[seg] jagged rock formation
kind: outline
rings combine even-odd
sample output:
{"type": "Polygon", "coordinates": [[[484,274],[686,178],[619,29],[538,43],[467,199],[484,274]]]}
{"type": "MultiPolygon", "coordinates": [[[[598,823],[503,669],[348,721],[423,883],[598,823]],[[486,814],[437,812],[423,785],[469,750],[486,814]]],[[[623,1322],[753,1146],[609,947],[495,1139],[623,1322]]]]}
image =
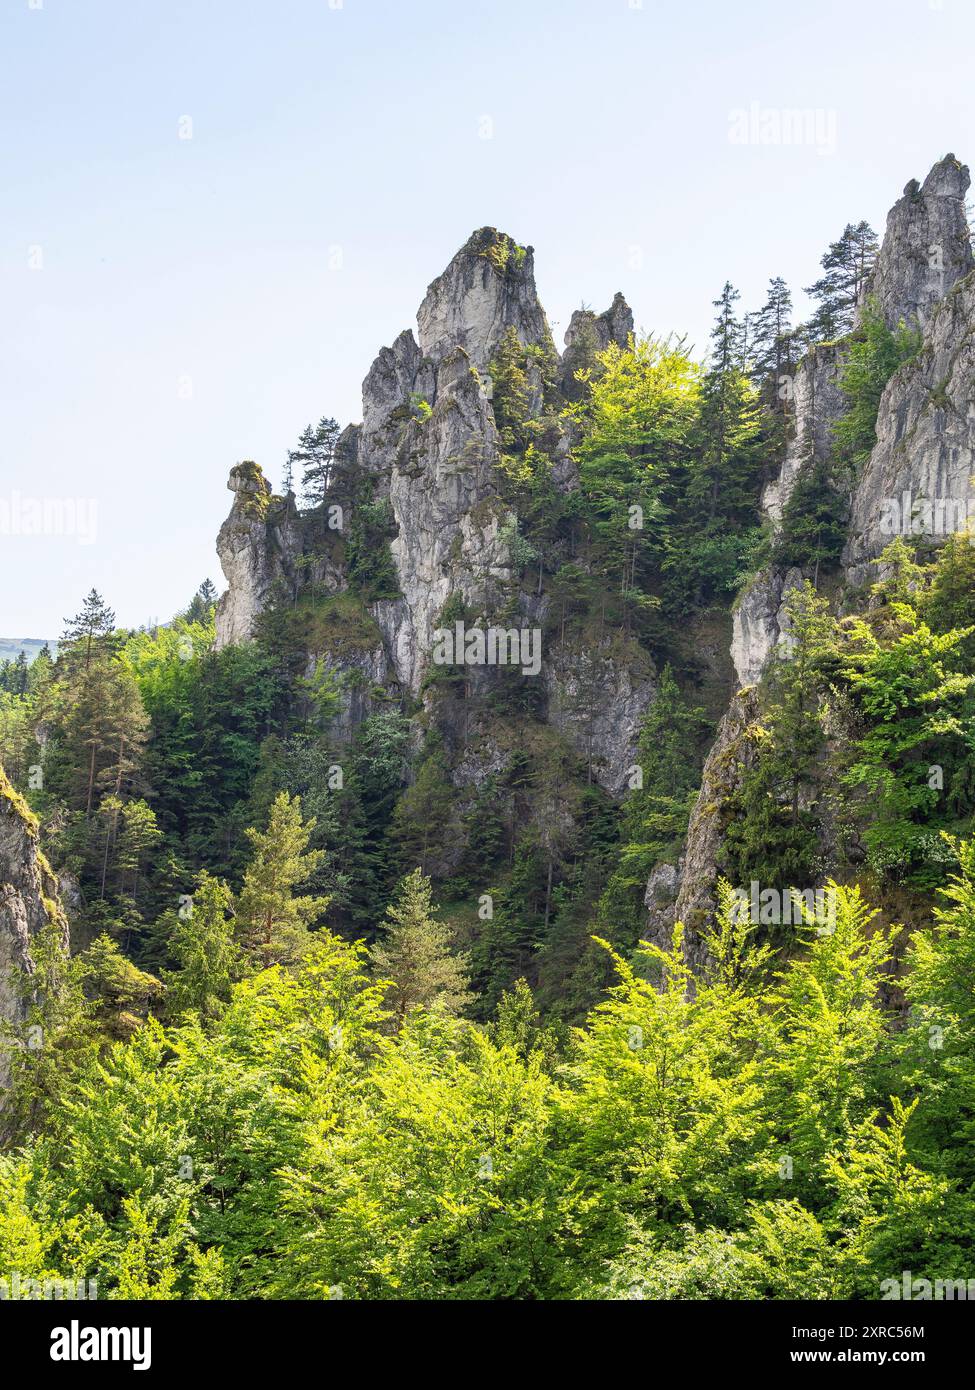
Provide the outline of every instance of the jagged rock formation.
{"type": "MultiPolygon", "coordinates": [[[[949,153],[934,166],[921,186],[913,179],[890,212],[881,249],[861,297],[858,318],[869,297],[874,297],[889,328],[902,321],[925,328],[925,358],[939,304],[952,287],[975,267],[964,201],[970,181],[968,168],[949,153]]],[[[832,428],[844,408],[838,381],[845,350],[843,342],[812,347],[799,365],[794,382],[794,429],[778,476],[763,493],[763,509],[775,527],[801,474],[816,463],[828,459],[832,446],[832,428]]],[[[925,493],[923,489],[942,484],[963,466],[961,459],[934,464],[932,450],[927,449],[927,464],[919,459],[916,470],[904,459],[915,456],[913,442],[907,448],[895,425],[895,417],[909,415],[911,408],[898,398],[894,384],[904,379],[900,372],[890,384],[878,418],[878,449],[880,430],[895,429],[886,447],[888,453],[897,445],[901,462],[897,469],[889,464],[868,467],[853,499],[849,544],[844,559],[850,581],[857,584],[866,578],[863,561],[878,554],[891,537],[889,531],[881,542],[879,500],[895,496],[888,486],[893,476],[915,477],[914,495],[949,496],[949,492],[925,493]]],[[[781,598],[786,577],[770,569],[756,576],[736,606],[733,656],[741,683],[755,682],[781,636],[781,598]]],[[[957,334],[957,328],[942,321],[939,332],[942,350],[957,334]]],[[[915,414],[920,415],[920,402],[914,401],[915,414]]],[[[945,367],[944,350],[937,361],[945,367]]]]}
{"type": "Polygon", "coordinates": [[[742,594],[733,612],[732,660],[741,686],[749,686],[757,683],[773,651],[787,630],[788,622],[785,606],[788,594],[802,583],[802,572],[796,568],[785,570],[771,568],[760,573],[742,594]]]}
{"type": "Polygon", "coordinates": [[[513,327],[523,346],[535,346],[556,354],[549,327],[535,289],[532,247],[522,247],[491,227],[476,231],[442,274],[430,284],[417,315],[420,353],[436,361],[462,347],[478,372],[485,372],[507,328],[513,327]]]}
{"type": "MultiPolygon", "coordinates": [[[[937,544],[964,518],[975,513],[975,293],[975,273],[964,201],[969,184],[969,170],[949,154],[932,169],[922,186],[912,181],[889,215],[883,245],[861,301],[860,316],[868,295],[874,296],[889,328],[903,320],[924,330],[921,351],[892,376],[881,399],[876,427],[877,442],[854,488],[843,565],[848,592],[869,581],[876,567],[873,563],[893,537],[892,520],[899,517],[903,534],[909,534],[912,508],[922,513],[913,534],[921,532],[928,517],[927,536],[937,544]]],[[[722,721],[704,769],[702,787],[689,828],[673,908],[669,900],[675,877],[669,866],[661,879],[652,875],[646,892],[650,926],[657,940],[676,916],[692,931],[713,907],[723,803],[740,782],[752,750],[746,727],[754,717],[754,687],[786,630],[785,598],[802,577],[801,571],[772,568],[759,573],[740,597],[733,615],[732,659],[743,687],[722,721]]],[[[812,348],[800,365],[795,382],[795,428],[779,477],[764,492],[763,507],[775,527],[797,481],[806,469],[830,456],[832,427],[844,407],[837,381],[845,350],[843,342],[812,348]]]]}
{"type": "Polygon", "coordinates": [[[913,178],[888,215],[884,240],[873,270],[865,286],[861,305],[873,296],[887,324],[893,330],[902,319],[909,326],[926,326],[935,305],[946,295],[955,283],[975,268],[965,207],[965,196],[970,184],[969,170],[950,153],[933,167],[921,185],[913,178]]]}
{"type": "MultiPolygon", "coordinates": [[[[399,594],[374,600],[361,621],[361,639],[336,652],[326,643],[307,654],[311,670],[319,658],[338,675],[356,673],[336,730],[348,734],[372,706],[363,691],[383,685],[420,695],[444,605],[460,603],[473,622],[490,620],[509,602],[503,627],[543,621],[544,609],[529,592],[518,594],[510,552],[518,521],[500,491],[500,444],[492,404],[491,365],[502,343],[513,336],[525,351],[530,416],[541,415],[553,383],[570,380],[575,367],[612,342],[626,346],[634,316],[620,293],[606,312],[576,311],[566,335],[566,357],[560,362],[535,288],[532,250],[490,227],[475,232],[428,289],[418,312],[418,337],[407,329],[378,353],[362,384],[362,423],[345,430],[335,453],[345,471],[365,479],[371,503],[388,505],[391,521],[389,545],[399,594]]],[[[285,584],[298,596],[313,582],[319,595],[337,593],[348,586],[341,541],[328,548],[290,498],[276,499],[255,464],[239,464],[230,475],[235,504],[219,535],[218,551],[229,586],[217,609],[217,645],[247,640],[277,584],[285,584]]],[[[586,682],[579,673],[587,661],[557,647],[543,656],[542,680],[549,699],[548,720],[589,763],[594,777],[616,795],[625,785],[640,722],[655,689],[648,659],[608,649],[594,655],[586,682]],[[579,713],[583,685],[599,694],[598,719],[579,713]]],[[[576,482],[569,433],[563,428],[552,445],[554,482],[563,489],[576,482]]],[[[341,498],[351,511],[361,501],[362,493],[341,498]]]]}
{"type": "MultiPolygon", "coordinates": [[[[57,880],[39,847],[37,821],[0,767],[0,1022],[14,1023],[25,1017],[24,999],[16,978],[19,972],[33,973],[35,967],[31,952],[32,941],[44,928],[53,927],[64,949],[68,949],[68,924],[59,902],[57,880]]],[[[0,1089],[7,1083],[10,1063],[0,1048],[0,1089]]]]}
{"type": "Polygon", "coordinates": [[[431,649],[438,617],[449,597],[457,593],[474,610],[489,608],[500,598],[499,584],[510,579],[508,546],[501,529],[511,514],[498,495],[494,471],[499,452],[496,431],[485,391],[466,352],[459,347],[438,363],[433,408],[428,418],[407,420],[388,480],[388,494],[398,532],[390,545],[404,598],[377,605],[377,619],[389,641],[392,659],[401,683],[418,691],[426,655],[431,649]]]}
{"type": "Polygon", "coordinates": [[[854,492],[847,544],[842,557],[850,584],[861,584],[871,577],[871,564],[896,534],[923,536],[937,545],[975,516],[975,399],[975,273],[959,283],[930,316],[921,352],[896,372],[886,387],[879,409],[876,444],[854,492]]]}
{"type": "Polygon", "coordinates": [[[220,647],[247,640],[253,635],[255,620],[263,608],[275,582],[290,575],[301,548],[294,498],[281,499],[272,497],[271,489],[257,464],[249,461],[234,466],[227,486],[235,494],[232,508],[218,535],[217,550],[229,587],[219,602],[216,615],[216,645],[220,647]]]}
{"type": "Polygon", "coordinates": [[[560,366],[560,385],[567,395],[574,394],[574,373],[589,362],[594,352],[603,351],[612,343],[625,348],[634,330],[633,314],[622,294],[617,292],[609,309],[599,314],[585,308],[574,310],[564,337],[565,349],[560,366]]]}

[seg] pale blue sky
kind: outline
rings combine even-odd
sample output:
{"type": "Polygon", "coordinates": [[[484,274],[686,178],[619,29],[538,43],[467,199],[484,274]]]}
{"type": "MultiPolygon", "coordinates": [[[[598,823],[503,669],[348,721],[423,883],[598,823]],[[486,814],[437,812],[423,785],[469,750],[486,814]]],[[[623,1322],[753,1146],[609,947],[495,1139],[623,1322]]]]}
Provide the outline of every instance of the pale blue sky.
{"type": "Polygon", "coordinates": [[[213,540],[230,503],[225,476],[235,461],[255,457],[277,484],[286,450],[303,425],[325,413],[358,420],[360,383],[379,347],[412,324],[426,286],[475,227],[492,223],[535,247],[538,285],[558,342],[574,306],[602,307],[622,288],[645,330],[683,330],[703,346],[716,293],[729,277],[754,308],[770,275],[783,274],[796,292],[816,276],[818,257],[847,221],[867,216],[878,228],[904,184],[948,151],[975,159],[971,65],[975,36],[972,0],[820,0],[804,6],[754,0],[343,0],[42,0],[1,1],[0,8],[0,470],[0,636],[52,636],[95,584],[130,625],[169,617],[207,574],[223,589],[213,540]],[[27,499],[95,501],[95,538],[11,535],[7,516],[27,499]],[[731,143],[731,111],[800,108],[819,113],[819,144],[731,143]],[[192,139],[179,139],[183,117],[192,120],[192,139]]]}

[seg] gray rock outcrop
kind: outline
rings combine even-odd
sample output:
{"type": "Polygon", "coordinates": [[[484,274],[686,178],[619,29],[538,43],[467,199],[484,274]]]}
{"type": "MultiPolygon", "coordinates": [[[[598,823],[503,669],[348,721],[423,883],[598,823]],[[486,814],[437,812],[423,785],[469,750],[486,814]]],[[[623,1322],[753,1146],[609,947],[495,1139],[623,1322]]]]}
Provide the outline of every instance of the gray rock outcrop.
{"type": "Polygon", "coordinates": [[[247,461],[234,466],[227,487],[235,494],[232,508],[218,535],[217,552],[229,586],[216,605],[216,648],[249,640],[253,636],[255,620],[264,607],[275,581],[290,577],[295,558],[301,549],[294,498],[273,498],[270,487],[257,463],[247,461]]]}
{"type": "Polygon", "coordinates": [[[802,584],[802,572],[796,568],[784,570],[773,568],[761,572],[742,594],[733,611],[733,633],[731,654],[739,682],[743,686],[754,685],[760,678],[770,657],[789,627],[784,604],[790,592],[802,584]]]}
{"type": "MultiPolygon", "coordinates": [[[[32,941],[45,929],[52,927],[62,948],[68,950],[68,925],[59,901],[57,880],[39,847],[37,821],[0,768],[0,1024],[16,1024],[25,1018],[26,1002],[17,976],[34,974],[35,964],[31,953],[32,941]]],[[[0,1092],[9,1079],[9,1057],[0,1045],[0,1092]]]]}
{"type": "Polygon", "coordinates": [[[532,247],[522,247],[505,234],[489,227],[477,230],[440,275],[431,284],[417,314],[420,354],[437,360],[462,347],[478,372],[484,374],[506,330],[513,327],[522,345],[542,348],[556,356],[550,330],[535,288],[532,247]]]}
{"type": "Polygon", "coordinates": [[[903,365],[888,383],[881,400],[877,419],[877,440],[854,492],[847,544],[842,557],[849,582],[857,586],[871,578],[871,564],[897,534],[940,544],[975,515],[975,294],[975,272],[956,285],[930,316],[920,353],[903,365]]]}
{"type": "Polygon", "coordinates": [[[621,292],[617,292],[609,309],[597,314],[586,307],[573,311],[564,338],[564,348],[559,375],[561,389],[570,398],[575,398],[580,391],[574,379],[575,372],[591,364],[594,354],[606,350],[612,342],[625,349],[634,330],[633,313],[621,292]]]}
{"type": "Polygon", "coordinates": [[[922,185],[912,179],[889,214],[882,246],[865,288],[860,307],[872,295],[889,327],[895,328],[901,319],[910,326],[926,326],[934,307],[956,283],[975,267],[964,200],[970,183],[969,170],[950,153],[932,167],[922,185]]]}

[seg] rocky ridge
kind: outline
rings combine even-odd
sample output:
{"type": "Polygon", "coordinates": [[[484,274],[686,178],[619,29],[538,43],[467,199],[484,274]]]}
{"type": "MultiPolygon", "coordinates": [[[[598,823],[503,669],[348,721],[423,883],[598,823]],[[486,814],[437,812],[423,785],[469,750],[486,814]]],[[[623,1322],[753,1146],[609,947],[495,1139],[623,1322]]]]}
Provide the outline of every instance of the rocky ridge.
{"type": "MultiPolygon", "coordinates": [[[[899,514],[903,533],[917,535],[924,529],[924,515],[912,526],[910,516],[916,504],[934,503],[934,525],[925,531],[932,544],[941,543],[963,517],[975,515],[975,354],[975,272],[964,200],[970,181],[967,169],[951,153],[934,166],[922,185],[912,180],[890,212],[883,243],[861,299],[858,321],[868,297],[873,296],[889,328],[912,324],[922,332],[922,349],[892,376],[881,399],[876,427],[877,441],[852,491],[847,541],[842,557],[844,588],[851,601],[876,574],[876,559],[893,538],[892,520],[899,514]]],[[[788,629],[784,600],[803,577],[801,570],[769,568],[757,575],[741,594],[733,613],[732,660],[743,688],[719,726],[688,835],[679,879],[666,875],[674,903],[653,877],[647,887],[654,936],[666,936],[675,915],[690,925],[714,904],[718,843],[714,829],[735,774],[729,772],[729,758],[748,745],[742,720],[750,693],[788,629]]],[[[773,529],[779,525],[787,501],[801,473],[829,456],[832,427],[843,408],[837,381],[845,350],[842,342],[813,347],[799,364],[794,387],[794,428],[778,478],[765,491],[762,504],[773,529]]]]}
{"type": "MultiPolygon", "coordinates": [[[[447,603],[460,604],[475,622],[496,620],[508,628],[537,623],[545,614],[528,587],[520,595],[511,550],[518,519],[501,495],[499,467],[501,447],[492,404],[491,364],[503,341],[513,333],[525,353],[530,417],[540,416],[553,389],[563,396],[585,356],[615,342],[624,347],[633,329],[633,316],[621,293],[601,315],[585,308],[574,313],[565,336],[566,352],[560,360],[535,286],[533,251],[491,227],[476,231],[428,288],[417,315],[417,335],[408,329],[378,353],[362,384],[362,422],[345,430],[336,453],[370,484],[372,503],[388,506],[391,523],[389,544],[399,593],[368,604],[377,637],[365,655],[372,682],[391,685],[421,699],[437,626],[447,603]]],[[[323,554],[320,532],[310,539],[292,498],[275,498],[256,465],[245,463],[231,471],[234,506],[218,537],[218,551],[228,584],[217,611],[217,647],[248,640],[277,583],[333,595],[348,587],[339,544],[323,554]]],[[[586,669],[586,699],[600,708],[598,721],[580,716],[580,682],[569,653],[554,650],[544,664],[544,685],[552,724],[587,761],[596,779],[615,795],[622,790],[642,718],[655,689],[651,664],[642,654],[634,665],[606,649],[586,669]]],[[[568,432],[563,427],[553,449],[556,485],[569,488],[575,483],[568,432]]],[[[346,710],[343,727],[349,731],[370,706],[360,700],[357,711],[346,710]]],[[[328,652],[309,654],[310,666],[320,654],[339,671],[344,661],[328,652]]],[[[473,682],[485,680],[484,672],[473,671],[473,682]]]]}

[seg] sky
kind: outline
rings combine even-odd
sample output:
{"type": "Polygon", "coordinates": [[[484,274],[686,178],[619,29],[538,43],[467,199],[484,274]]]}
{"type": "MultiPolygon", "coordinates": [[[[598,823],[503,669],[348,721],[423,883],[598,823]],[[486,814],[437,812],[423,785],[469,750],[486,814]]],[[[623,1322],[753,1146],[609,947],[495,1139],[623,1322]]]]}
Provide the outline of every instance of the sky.
{"type": "Polygon", "coordinates": [[[323,416],[359,420],[361,382],[378,350],[414,321],[426,287],[475,228],[492,224],[535,248],[536,280],[558,345],[574,307],[604,308],[621,288],[644,331],[684,333],[703,350],[717,293],[728,278],[740,289],[742,309],[759,307],[770,276],[785,277],[800,311],[824,250],[848,222],[866,218],[879,230],[904,185],[949,151],[975,159],[975,4],[970,0],[736,0],[155,0],[0,0],[0,637],[54,637],[94,585],[128,626],[168,620],[206,576],[225,588],[213,542],[232,501],[225,482],[234,462],[255,458],[278,487],[286,454],[304,425],[323,416]]]}

